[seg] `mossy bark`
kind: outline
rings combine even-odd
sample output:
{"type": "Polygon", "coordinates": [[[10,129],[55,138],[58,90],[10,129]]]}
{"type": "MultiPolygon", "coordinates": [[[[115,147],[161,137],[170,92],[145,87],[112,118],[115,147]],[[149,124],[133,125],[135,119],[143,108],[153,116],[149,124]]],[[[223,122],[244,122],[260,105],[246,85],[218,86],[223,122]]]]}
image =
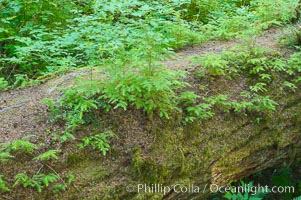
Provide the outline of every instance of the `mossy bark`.
{"type": "MultiPolygon", "coordinates": [[[[63,147],[66,152],[56,169],[61,173],[76,173],[78,177],[73,187],[59,195],[58,199],[188,199],[205,199],[210,192],[208,187],[205,191],[194,193],[179,193],[172,191],[166,194],[160,193],[139,193],[126,191],[126,186],[130,184],[134,186],[138,184],[161,184],[165,186],[171,186],[175,184],[194,185],[203,188],[209,184],[215,184],[223,186],[234,180],[238,180],[261,170],[271,167],[291,164],[300,155],[301,149],[300,135],[301,131],[301,93],[300,90],[278,100],[279,105],[276,112],[266,113],[262,121],[258,122],[253,121],[256,116],[244,116],[233,113],[218,113],[211,119],[204,121],[200,121],[184,126],[177,117],[170,120],[163,120],[158,118],[150,121],[139,111],[135,110],[123,111],[115,111],[100,117],[104,129],[112,129],[116,135],[112,145],[112,150],[105,158],[98,154],[91,159],[86,159],[93,153],[82,151],[77,154],[70,146],[63,147]]],[[[47,109],[40,101],[44,98],[59,98],[61,94],[57,87],[71,87],[74,83],[74,78],[83,72],[79,71],[59,77],[37,86],[0,93],[1,101],[0,120],[1,140],[7,141],[31,134],[41,135],[48,131],[53,132],[59,129],[59,125],[54,126],[48,122],[47,109]]],[[[1,173],[19,172],[24,165],[18,165],[14,168],[14,164],[10,163],[13,170],[8,169],[6,165],[2,165],[1,173]]],[[[26,199],[26,191],[21,190],[10,194],[14,197],[26,199]]],[[[49,195],[41,194],[34,192],[34,197],[41,199],[51,199],[49,195]]],[[[81,132],[85,134],[92,127],[86,126],[81,132]]],[[[33,168],[29,164],[28,169],[33,168]]]]}

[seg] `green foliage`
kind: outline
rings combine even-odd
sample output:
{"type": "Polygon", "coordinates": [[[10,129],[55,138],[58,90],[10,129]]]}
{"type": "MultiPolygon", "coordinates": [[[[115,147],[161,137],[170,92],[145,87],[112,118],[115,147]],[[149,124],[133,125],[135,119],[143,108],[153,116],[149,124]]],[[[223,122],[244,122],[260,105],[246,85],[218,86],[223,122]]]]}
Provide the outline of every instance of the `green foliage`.
{"type": "Polygon", "coordinates": [[[128,70],[124,73],[116,71],[106,78],[104,79],[102,92],[101,99],[108,100],[108,104],[114,105],[114,109],[118,108],[122,108],[126,110],[128,106],[133,106],[138,109],[142,109],[147,112],[148,115],[151,119],[155,110],[161,117],[169,118],[169,113],[174,110],[176,106],[175,97],[176,97],[175,90],[180,88],[186,85],[178,79],[183,76],[183,73],[172,71],[165,69],[152,69],[151,75],[148,73],[148,69],[145,68],[138,72],[134,70],[128,70]]]}
{"type": "Polygon", "coordinates": [[[258,112],[263,111],[275,111],[278,104],[274,101],[268,96],[265,96],[255,95],[253,99],[251,101],[254,106],[251,110],[254,110],[258,112]]]}
{"type": "Polygon", "coordinates": [[[251,111],[260,113],[270,111],[275,111],[278,104],[274,101],[268,96],[262,96],[255,94],[255,96],[248,98],[245,100],[239,102],[237,101],[230,101],[228,105],[235,111],[233,112],[240,113],[251,112],[253,112],[251,111]]]}
{"type": "Polygon", "coordinates": [[[250,86],[250,90],[256,93],[260,92],[264,92],[268,90],[265,89],[266,83],[263,83],[259,82],[257,83],[253,86],[250,86]]]}
{"type": "MultiPolygon", "coordinates": [[[[81,82],[78,87],[66,90],[62,98],[57,102],[46,100],[50,108],[54,120],[60,119],[66,122],[66,130],[61,139],[63,143],[67,138],[73,139],[72,132],[85,122],[85,115],[91,114],[96,109],[101,108],[107,110],[121,108],[125,110],[131,107],[144,110],[151,119],[155,113],[162,117],[169,118],[171,113],[178,110],[176,99],[176,91],[186,85],[182,80],[184,73],[167,70],[156,63],[165,58],[173,49],[207,40],[213,38],[227,39],[257,30],[258,23],[278,23],[287,22],[290,18],[294,17],[291,11],[297,7],[296,0],[272,2],[259,0],[253,1],[220,0],[214,2],[205,0],[197,1],[143,1],[135,0],[130,3],[117,0],[75,3],[71,1],[62,1],[58,0],[52,3],[44,1],[31,3],[26,0],[21,0],[14,3],[3,1],[1,13],[4,22],[0,36],[3,56],[0,61],[3,65],[0,72],[5,78],[0,81],[0,88],[7,88],[7,80],[13,83],[13,88],[33,84],[31,78],[47,73],[53,73],[83,66],[102,66],[103,75],[101,80],[91,80],[81,82]],[[30,17],[39,10],[39,16],[30,17]],[[21,27],[17,31],[16,26],[21,27]]],[[[213,76],[219,76],[231,73],[236,73],[242,69],[248,70],[250,75],[258,77],[263,80],[250,88],[254,93],[265,92],[267,83],[272,77],[269,72],[276,69],[271,69],[269,61],[257,48],[246,51],[219,56],[209,54],[197,62],[205,68],[206,74],[213,76]]],[[[189,121],[199,118],[206,118],[213,115],[209,112],[211,104],[201,104],[190,107],[185,111],[191,116],[189,121]]]]}
{"type": "Polygon", "coordinates": [[[46,49],[46,41],[53,37],[49,34],[53,29],[55,27],[61,25],[62,20],[66,20],[69,16],[73,16],[70,12],[70,5],[75,5],[70,1],[63,1],[57,0],[52,2],[44,1],[39,2],[26,0],[14,1],[9,1],[5,0],[0,2],[0,16],[1,20],[0,33],[0,49],[1,53],[0,62],[4,67],[0,72],[4,75],[7,75],[7,80],[13,80],[12,75],[26,73],[31,76],[42,68],[36,66],[43,65],[45,56],[42,56],[46,49]],[[44,52],[40,47],[44,44],[44,52]],[[66,14],[67,7],[69,10],[66,14]]]}
{"type": "Polygon", "coordinates": [[[200,41],[200,36],[192,30],[192,23],[183,19],[181,6],[184,4],[176,1],[171,4],[168,2],[154,1],[156,2],[135,0],[130,3],[119,1],[108,1],[99,0],[94,2],[90,1],[85,1],[78,3],[71,1],[65,1],[57,0],[51,3],[44,0],[37,2],[33,2],[26,0],[18,1],[0,1],[0,14],[3,24],[0,28],[1,54],[0,62],[4,67],[0,72],[8,81],[14,82],[17,77],[13,77],[14,74],[26,75],[30,78],[46,73],[51,73],[98,63],[102,63],[102,59],[115,56],[119,51],[119,47],[125,44],[127,50],[140,48],[143,47],[143,43],[136,43],[136,39],[143,39],[145,36],[143,29],[146,26],[157,34],[163,35],[164,39],[163,47],[176,48],[186,45],[192,44],[200,41]]]}
{"type": "Polygon", "coordinates": [[[192,92],[183,92],[180,96],[180,104],[183,110],[184,115],[183,120],[184,124],[198,120],[203,120],[207,119],[211,117],[215,114],[214,111],[214,107],[219,108],[226,112],[232,110],[236,113],[244,113],[251,112],[264,113],[270,111],[275,111],[278,104],[274,101],[268,96],[263,96],[256,94],[252,95],[248,92],[241,93],[241,97],[246,99],[239,101],[233,100],[229,100],[227,95],[220,95],[208,97],[202,99],[203,103],[197,103],[201,100],[199,96],[192,92]]]}
{"type": "Polygon", "coordinates": [[[56,193],[63,191],[64,191],[68,188],[66,184],[57,184],[53,185],[51,189],[56,193]]]}
{"type": "Polygon", "coordinates": [[[257,78],[263,80],[267,82],[271,79],[271,72],[274,71],[280,72],[285,71],[286,67],[285,62],[276,56],[277,52],[272,54],[268,49],[258,48],[253,42],[255,41],[245,41],[243,44],[235,46],[231,49],[229,51],[225,51],[220,54],[207,54],[203,57],[197,57],[199,56],[193,58],[193,63],[202,66],[207,70],[207,74],[212,75],[224,75],[227,77],[234,77],[238,75],[242,75],[244,76],[249,75],[250,77],[257,78]]]}
{"type": "Polygon", "coordinates": [[[198,95],[193,92],[189,91],[184,91],[186,92],[182,92],[179,97],[179,102],[181,103],[185,106],[196,103],[196,102],[199,97],[198,95]]]}
{"type": "Polygon", "coordinates": [[[237,11],[232,11],[232,13],[231,14],[223,12],[217,13],[213,13],[212,16],[213,19],[208,24],[204,26],[205,30],[205,32],[209,38],[214,38],[223,40],[227,40],[238,36],[248,30],[253,28],[254,30],[254,27],[252,27],[252,23],[254,20],[255,15],[251,12],[250,11],[248,7],[241,7],[236,10],[237,11]]]}
{"type": "Polygon", "coordinates": [[[267,195],[265,199],[276,199],[287,200],[298,199],[298,197],[301,194],[300,185],[301,182],[299,177],[298,176],[299,173],[298,170],[300,166],[298,161],[296,165],[292,165],[292,168],[288,167],[282,168],[270,169],[262,171],[257,174],[253,175],[249,178],[252,178],[253,176],[268,185],[272,186],[276,188],[286,188],[283,192],[279,192],[277,193],[271,192],[267,195]]]}
{"type": "MultiPolygon", "coordinates": [[[[84,114],[92,110],[97,108],[96,100],[90,99],[92,94],[91,87],[87,88],[83,88],[87,85],[82,86],[84,87],[73,88],[65,91],[64,95],[59,100],[56,106],[54,100],[50,99],[43,99],[43,102],[47,104],[52,114],[52,120],[55,121],[59,119],[66,121],[66,131],[71,130],[75,130],[80,124],[84,124],[85,122],[84,118],[84,114]]],[[[62,141],[64,141],[68,138],[72,139],[73,137],[67,131],[61,138],[62,141]]]]}
{"type": "MultiPolygon", "coordinates": [[[[241,45],[235,46],[231,51],[222,53],[222,58],[228,60],[230,68],[228,71],[232,73],[244,73],[245,76],[248,75],[254,78],[262,79],[263,80],[268,81],[270,77],[269,76],[272,71],[284,71],[285,64],[283,60],[277,58],[277,52],[269,52],[271,50],[258,47],[251,41],[247,41],[241,45]]],[[[265,84],[259,84],[260,91],[265,84]]]]}
{"type": "Polygon", "coordinates": [[[301,29],[300,27],[292,26],[288,26],[284,31],[283,35],[279,38],[279,43],[283,46],[292,47],[296,47],[301,46],[301,29]]]}
{"type": "Polygon", "coordinates": [[[205,98],[203,100],[213,106],[220,106],[226,108],[229,106],[228,97],[229,96],[225,95],[220,94],[220,95],[213,96],[205,98]]]}
{"type": "Polygon", "coordinates": [[[224,196],[226,199],[233,200],[260,200],[264,198],[264,196],[270,191],[266,191],[261,188],[260,189],[256,194],[249,194],[252,192],[248,189],[253,187],[253,183],[252,182],[246,183],[245,184],[242,180],[240,183],[242,188],[243,187],[247,190],[243,192],[245,193],[237,192],[239,193],[235,193],[235,189],[233,189],[232,187],[231,192],[227,192],[224,196]]]}
{"type": "Polygon", "coordinates": [[[68,187],[69,184],[70,186],[75,179],[75,175],[73,174],[67,174],[69,175],[65,177],[67,180],[67,182],[63,184],[56,184],[51,187],[51,189],[55,194],[56,192],[55,196],[58,197],[57,195],[59,194],[56,194],[62,191],[66,191],[68,187]]]}
{"type": "Polygon", "coordinates": [[[286,81],[283,83],[284,87],[286,87],[292,90],[293,91],[295,91],[297,88],[298,87],[294,84],[290,82],[286,81]]]}
{"type": "Polygon", "coordinates": [[[239,113],[245,113],[247,111],[252,109],[253,108],[253,104],[251,102],[247,101],[243,101],[239,102],[233,101],[232,103],[231,101],[231,106],[234,110],[234,112],[239,113]]]}
{"type": "Polygon", "coordinates": [[[61,144],[62,143],[63,143],[69,139],[72,140],[76,139],[74,138],[76,137],[72,134],[66,131],[64,131],[62,135],[54,134],[52,134],[53,139],[55,140],[59,140],[61,144]]]}
{"type": "Polygon", "coordinates": [[[203,66],[206,70],[207,74],[211,76],[220,76],[225,74],[224,70],[227,68],[228,63],[222,56],[214,54],[207,54],[203,57],[202,58],[196,57],[193,58],[193,63],[196,64],[203,66]]]}
{"type": "Polygon", "coordinates": [[[8,88],[8,82],[2,77],[0,77],[0,91],[4,90],[8,88]]]}
{"type": "MultiPolygon", "coordinates": [[[[276,109],[277,103],[268,96],[264,96],[269,90],[270,85],[274,84],[274,77],[278,74],[287,78],[286,74],[295,75],[299,73],[299,60],[300,56],[296,55],[293,55],[289,62],[289,66],[284,59],[278,57],[279,54],[265,49],[259,48],[254,44],[253,39],[247,40],[242,44],[220,54],[208,54],[201,58],[197,57],[193,57],[193,64],[201,65],[207,70],[207,74],[210,75],[210,70],[208,74],[208,69],[211,69],[211,75],[221,75],[233,78],[242,77],[249,80],[249,91],[245,91],[241,96],[241,100],[239,101],[235,100],[229,101],[225,95],[214,96],[204,99],[207,104],[207,113],[215,105],[217,105],[225,111],[229,111],[232,110],[237,113],[242,113],[253,112],[264,113],[268,111],[273,111],[276,109]]],[[[297,87],[296,84],[284,80],[278,87],[287,87],[294,91],[297,87]]],[[[193,112],[196,108],[188,108],[193,112]]],[[[190,117],[189,121],[193,121],[194,119],[190,117]]]]}
{"type": "Polygon", "coordinates": [[[15,157],[11,155],[9,151],[3,151],[1,148],[0,150],[0,162],[5,162],[12,158],[13,158],[15,157]]]}
{"type": "Polygon", "coordinates": [[[82,138],[82,143],[80,144],[79,145],[80,148],[84,148],[89,146],[92,147],[93,150],[96,150],[100,152],[105,156],[110,147],[108,140],[108,137],[112,137],[113,135],[113,133],[109,131],[107,131],[100,134],[96,134],[86,137],[82,138]]]}
{"type": "Polygon", "coordinates": [[[255,0],[251,1],[251,6],[254,7],[254,11],[256,14],[256,20],[260,23],[265,23],[266,28],[267,27],[271,25],[276,24],[276,25],[289,22],[290,20],[296,16],[295,8],[298,6],[299,2],[298,0],[276,0],[278,1],[270,0],[255,0]]]}
{"type": "Polygon", "coordinates": [[[292,199],[293,200],[300,200],[301,198],[301,196],[299,196],[292,199]]]}
{"type": "Polygon", "coordinates": [[[25,74],[17,74],[15,75],[14,76],[14,80],[15,80],[12,86],[13,87],[15,88],[20,87],[24,87],[34,85],[39,83],[39,81],[37,80],[33,80],[29,79],[27,75],[25,74]]]}
{"type": "Polygon", "coordinates": [[[22,173],[15,175],[15,182],[13,186],[14,187],[21,185],[25,188],[29,187],[34,188],[36,188],[38,192],[42,192],[42,191],[45,186],[47,187],[52,183],[58,181],[59,177],[55,174],[52,173],[48,174],[36,174],[31,178],[26,175],[27,174],[22,173]]]}
{"type": "Polygon", "coordinates": [[[182,105],[184,112],[184,118],[183,120],[184,124],[191,122],[193,122],[196,120],[204,120],[209,118],[213,116],[214,115],[213,108],[213,107],[218,105],[224,107],[228,106],[227,102],[227,96],[225,95],[212,96],[212,97],[201,99],[205,102],[201,103],[198,103],[200,97],[194,93],[192,92],[183,92],[180,96],[179,100],[182,105]]]}
{"type": "Polygon", "coordinates": [[[297,75],[297,80],[296,78],[295,82],[299,82],[297,81],[300,75],[301,71],[301,51],[299,51],[291,55],[290,59],[288,61],[288,65],[289,67],[287,71],[285,72],[288,74],[292,76],[297,75]]]}
{"type": "Polygon", "coordinates": [[[184,123],[190,122],[194,122],[196,120],[203,120],[213,116],[214,114],[215,113],[211,112],[211,108],[212,108],[210,104],[209,104],[204,103],[193,106],[186,107],[187,115],[184,119],[184,123]]]}
{"type": "Polygon", "coordinates": [[[65,119],[68,123],[67,126],[71,129],[75,129],[79,124],[83,124],[84,122],[83,117],[84,113],[97,108],[97,106],[95,100],[89,98],[88,94],[84,93],[87,91],[75,90],[67,90],[64,94],[64,95],[59,102],[62,107],[64,107],[65,105],[64,111],[67,112],[66,115],[65,119]]]}
{"type": "Polygon", "coordinates": [[[174,49],[208,40],[214,38],[228,39],[240,35],[244,32],[257,27],[266,26],[288,22],[295,14],[294,9],[299,5],[297,0],[286,1],[282,0],[275,1],[271,0],[266,1],[260,0],[248,1],[235,0],[217,1],[200,0],[186,1],[164,1],[160,0],[152,1],[145,1],[135,0],[130,2],[117,0],[106,1],[102,0],[92,1],[68,1],[56,0],[51,2],[44,0],[38,1],[22,0],[14,1],[2,0],[0,4],[0,16],[1,20],[0,31],[0,60],[1,66],[0,70],[1,82],[1,89],[8,82],[15,85],[28,85],[28,81],[46,73],[62,72],[79,67],[101,65],[108,58],[115,58],[122,48],[122,52],[143,48],[145,37],[153,38],[156,45],[170,49],[174,49]],[[147,36],[145,30],[155,33],[147,36]],[[156,42],[156,38],[163,38],[160,43],[156,42]]]}
{"type": "MultiPolygon", "coordinates": [[[[251,1],[226,1],[211,3],[211,10],[209,5],[208,7],[209,9],[208,20],[208,24],[205,24],[201,29],[204,33],[206,38],[215,38],[225,40],[235,37],[239,37],[246,32],[251,31],[256,31],[260,30],[265,29],[273,25],[282,25],[289,22],[292,19],[296,17],[295,9],[298,5],[298,0],[289,0],[291,1],[279,0],[276,1],[272,0],[253,0],[251,1]]],[[[203,2],[199,4],[207,5],[207,0],[206,3],[203,2]]]]}
{"type": "Polygon", "coordinates": [[[181,88],[186,84],[180,80],[184,75],[184,73],[179,71],[173,71],[166,69],[158,64],[156,63],[161,60],[169,53],[168,47],[168,42],[162,33],[157,33],[153,30],[144,26],[143,26],[142,30],[138,30],[141,34],[140,38],[133,40],[132,42],[141,44],[141,46],[124,53],[126,46],[121,46],[121,50],[115,58],[108,61],[107,66],[109,65],[106,75],[101,81],[101,86],[100,101],[108,101],[107,110],[113,107],[114,109],[121,108],[126,110],[129,106],[144,110],[151,119],[153,114],[157,113],[162,117],[168,118],[170,111],[174,110],[175,106],[175,90],[181,88]]]}
{"type": "Polygon", "coordinates": [[[35,157],[35,158],[32,159],[35,160],[39,160],[44,161],[53,160],[51,159],[57,160],[58,158],[57,154],[61,152],[60,150],[48,150],[48,151],[35,157]]]}
{"type": "Polygon", "coordinates": [[[161,117],[169,118],[169,114],[176,109],[176,96],[175,91],[187,85],[180,79],[184,76],[184,72],[167,70],[156,63],[164,58],[163,54],[168,54],[169,50],[165,46],[167,41],[162,34],[156,32],[146,27],[142,27],[141,32],[140,38],[134,40],[130,43],[121,44],[119,50],[113,59],[109,58],[106,61],[105,73],[100,81],[96,80],[92,80],[80,82],[77,87],[67,90],[59,101],[57,106],[52,100],[45,100],[53,114],[55,119],[61,118],[67,122],[67,129],[75,130],[78,125],[86,123],[83,117],[85,113],[89,113],[92,109],[101,108],[107,111],[111,109],[116,109],[121,108],[125,110],[129,107],[133,107],[144,110],[151,119],[156,112],[161,117]],[[135,49],[126,52],[126,45],[133,43],[142,44],[135,49]]]}
{"type": "Polygon", "coordinates": [[[5,181],[3,179],[4,176],[2,175],[0,175],[0,191],[5,192],[6,192],[10,191],[9,187],[7,186],[5,181]]]}
{"type": "MultiPolygon", "coordinates": [[[[1,152],[7,152],[5,153],[12,151],[23,153],[31,154],[37,147],[35,144],[25,140],[16,140],[10,143],[8,142],[0,144],[1,146],[1,152]]],[[[7,153],[6,155],[8,155],[7,153]]]]}
{"type": "Polygon", "coordinates": [[[73,174],[71,173],[66,176],[68,186],[69,184],[70,186],[75,179],[77,177],[73,174]]]}
{"type": "MultiPolygon", "coordinates": [[[[288,168],[283,168],[285,169],[275,170],[275,171],[272,178],[272,184],[275,186],[284,186],[282,187],[288,186],[292,186],[295,188],[297,188],[297,183],[293,180],[292,179],[292,169],[288,168]]],[[[296,191],[293,193],[291,192],[280,193],[279,196],[284,200],[289,200],[293,198],[294,193],[296,193],[298,192],[296,191]]]]}
{"type": "Polygon", "coordinates": [[[10,147],[13,151],[18,152],[25,153],[29,153],[29,154],[33,152],[33,150],[35,150],[37,146],[34,144],[28,141],[20,140],[16,140],[14,141],[13,141],[10,147]]]}

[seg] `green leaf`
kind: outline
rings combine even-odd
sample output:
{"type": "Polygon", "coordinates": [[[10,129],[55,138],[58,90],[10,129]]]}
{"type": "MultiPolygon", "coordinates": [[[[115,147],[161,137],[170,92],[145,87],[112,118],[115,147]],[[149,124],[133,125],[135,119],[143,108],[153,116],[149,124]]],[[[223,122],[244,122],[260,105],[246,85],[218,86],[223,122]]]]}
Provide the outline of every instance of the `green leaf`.
{"type": "Polygon", "coordinates": [[[52,159],[57,160],[58,158],[57,154],[61,152],[60,150],[48,150],[48,151],[32,159],[34,160],[38,160],[47,161],[52,159]]]}

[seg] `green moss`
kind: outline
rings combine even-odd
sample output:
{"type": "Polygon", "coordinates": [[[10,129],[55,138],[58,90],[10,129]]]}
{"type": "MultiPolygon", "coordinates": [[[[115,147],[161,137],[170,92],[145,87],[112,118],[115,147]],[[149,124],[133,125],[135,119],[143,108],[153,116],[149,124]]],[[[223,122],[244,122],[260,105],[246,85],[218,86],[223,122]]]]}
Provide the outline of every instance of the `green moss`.
{"type": "Polygon", "coordinates": [[[160,163],[151,158],[142,157],[142,153],[140,148],[134,148],[132,156],[132,169],[133,175],[134,177],[139,179],[140,180],[144,183],[163,183],[165,179],[166,176],[168,176],[168,171],[166,166],[162,163],[160,163]]]}
{"type": "Polygon", "coordinates": [[[70,167],[76,166],[83,162],[84,161],[88,158],[90,158],[83,153],[84,152],[79,151],[77,152],[72,152],[68,154],[67,159],[67,166],[70,167]]]}

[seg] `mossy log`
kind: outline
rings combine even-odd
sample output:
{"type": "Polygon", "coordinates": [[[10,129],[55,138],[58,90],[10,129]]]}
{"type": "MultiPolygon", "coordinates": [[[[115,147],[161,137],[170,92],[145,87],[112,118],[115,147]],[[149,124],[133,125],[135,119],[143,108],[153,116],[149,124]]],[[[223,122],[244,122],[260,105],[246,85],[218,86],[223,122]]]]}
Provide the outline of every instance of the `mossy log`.
{"type": "MultiPolygon", "coordinates": [[[[301,130],[301,92],[297,91],[281,99],[277,111],[266,114],[260,123],[254,121],[254,116],[243,116],[233,113],[221,113],[208,120],[197,122],[184,126],[178,121],[176,117],[172,120],[164,120],[158,119],[150,122],[141,112],[133,110],[113,112],[103,119],[104,126],[113,130],[119,137],[113,141],[111,153],[101,160],[105,165],[101,167],[106,173],[105,180],[108,184],[117,177],[123,177],[123,181],[119,181],[114,187],[102,184],[103,179],[98,179],[92,187],[86,185],[98,172],[93,160],[82,160],[82,153],[78,161],[72,154],[72,165],[71,161],[71,155],[66,155],[67,164],[61,166],[60,170],[78,173],[91,178],[79,180],[77,188],[82,187],[80,195],[76,189],[71,189],[72,192],[63,194],[61,199],[71,199],[78,195],[87,198],[113,198],[108,191],[115,190],[119,199],[144,199],[146,194],[128,193],[125,186],[130,183],[136,185],[140,183],[169,185],[178,184],[192,184],[202,188],[209,184],[226,185],[231,181],[240,179],[257,172],[270,167],[291,165],[297,158],[301,150],[300,134],[301,130]],[[83,170],[90,166],[89,172],[83,170]],[[85,165],[75,164],[82,161],[85,165]],[[90,177],[90,173],[95,174],[90,177]]],[[[53,125],[49,123],[47,108],[40,102],[44,97],[59,98],[62,93],[56,88],[73,86],[74,78],[86,71],[77,71],[50,80],[43,84],[27,88],[8,91],[0,93],[1,98],[0,119],[0,135],[1,141],[10,141],[30,134],[41,135],[50,130],[58,130],[58,125],[53,125]]],[[[160,199],[179,199],[206,198],[209,192],[208,188],[205,193],[179,193],[171,191],[167,194],[147,194],[147,198],[160,199]]]]}
{"type": "MultiPolygon", "coordinates": [[[[259,116],[251,115],[243,115],[232,112],[226,113],[217,110],[215,116],[209,119],[185,125],[181,123],[180,117],[176,113],[169,121],[160,118],[148,119],[143,112],[135,109],[124,110],[116,110],[105,114],[101,113],[97,115],[96,123],[102,123],[101,129],[112,130],[116,136],[111,142],[111,150],[105,158],[99,154],[84,150],[78,150],[76,145],[67,145],[62,147],[64,154],[55,169],[61,174],[72,173],[77,174],[77,180],[69,190],[59,195],[56,199],[207,199],[210,189],[196,193],[179,193],[175,191],[170,191],[166,194],[160,193],[128,192],[126,186],[130,185],[136,188],[138,184],[161,184],[165,186],[171,186],[175,184],[194,185],[203,188],[209,184],[215,184],[221,186],[227,185],[231,181],[240,179],[270,167],[288,166],[300,158],[301,146],[300,138],[301,134],[301,92],[299,88],[294,92],[286,92],[285,96],[277,95],[279,89],[275,88],[269,95],[278,97],[277,101],[278,105],[276,111],[266,113],[262,116],[260,121],[255,120],[259,116]]],[[[0,92],[0,142],[11,141],[33,134],[39,139],[41,135],[50,146],[49,133],[57,132],[63,128],[60,123],[54,124],[49,123],[49,112],[46,106],[40,101],[44,98],[59,99],[63,92],[57,89],[72,87],[79,75],[90,77],[90,70],[80,70],[67,73],[51,79],[42,84],[26,88],[0,92]]],[[[17,165],[14,160],[5,165],[0,165],[1,174],[12,176],[21,170],[36,173],[41,166],[30,165],[25,162],[17,165]]],[[[21,189],[8,195],[13,199],[53,199],[52,193],[41,193],[30,191],[34,193],[29,197],[26,191],[21,189]]],[[[242,81],[238,80],[234,83],[226,83],[222,80],[216,80],[217,91],[236,93],[237,87],[242,81]]],[[[78,136],[89,134],[97,129],[91,125],[87,125],[79,130],[78,136]]],[[[4,199],[8,194],[3,194],[4,199]]]]}

